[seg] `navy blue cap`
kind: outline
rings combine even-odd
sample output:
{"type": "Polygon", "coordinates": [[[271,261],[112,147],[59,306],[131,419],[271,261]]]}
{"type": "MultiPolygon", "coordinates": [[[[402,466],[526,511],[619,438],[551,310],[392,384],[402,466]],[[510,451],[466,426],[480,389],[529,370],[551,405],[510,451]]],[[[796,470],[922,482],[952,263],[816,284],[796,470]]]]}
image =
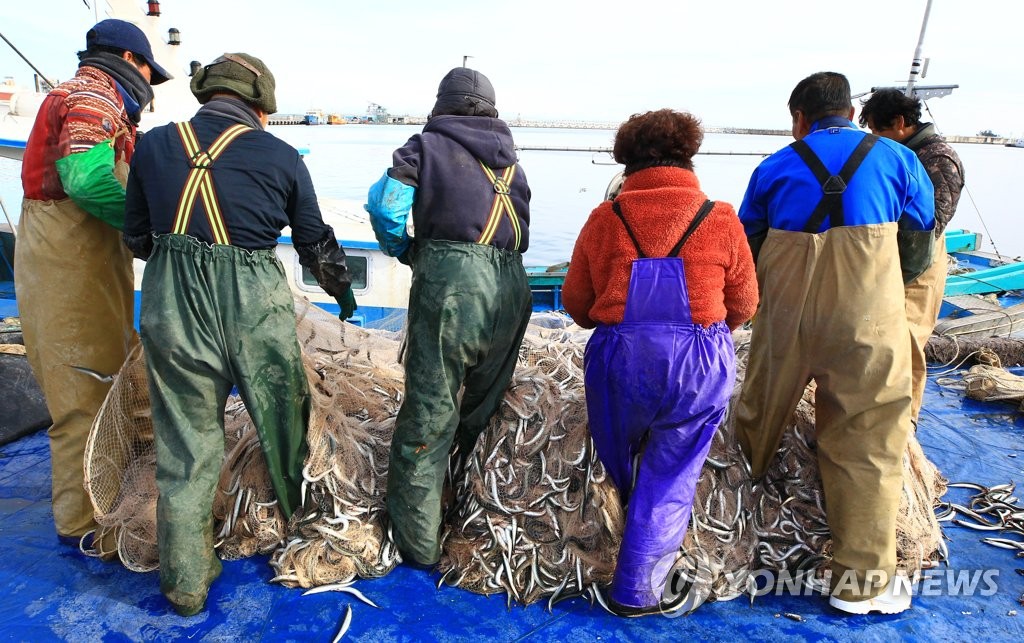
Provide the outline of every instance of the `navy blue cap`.
{"type": "Polygon", "coordinates": [[[157,85],[174,77],[163,68],[157,64],[149,41],[140,28],[129,22],[117,19],[106,19],[93,26],[86,34],[86,49],[97,45],[114,47],[141,55],[152,70],[150,85],[157,85]]]}

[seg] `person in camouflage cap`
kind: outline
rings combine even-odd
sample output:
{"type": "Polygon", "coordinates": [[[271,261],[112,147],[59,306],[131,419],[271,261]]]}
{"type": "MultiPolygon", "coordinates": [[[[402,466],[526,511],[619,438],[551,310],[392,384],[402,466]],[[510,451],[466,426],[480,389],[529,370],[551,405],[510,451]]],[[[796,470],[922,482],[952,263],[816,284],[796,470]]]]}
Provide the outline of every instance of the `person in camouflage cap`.
{"type": "Polygon", "coordinates": [[[899,89],[889,88],[875,92],[863,105],[858,122],[876,134],[899,142],[914,151],[925,168],[934,186],[935,232],[937,240],[932,266],[905,287],[907,315],[912,337],[912,416],[915,426],[920,412],[926,378],[925,345],[933,330],[940,311],[948,267],[943,232],[955,213],[964,183],[964,169],[958,154],[938,133],[933,123],[921,122],[921,103],[917,97],[908,97],[899,89]]]}

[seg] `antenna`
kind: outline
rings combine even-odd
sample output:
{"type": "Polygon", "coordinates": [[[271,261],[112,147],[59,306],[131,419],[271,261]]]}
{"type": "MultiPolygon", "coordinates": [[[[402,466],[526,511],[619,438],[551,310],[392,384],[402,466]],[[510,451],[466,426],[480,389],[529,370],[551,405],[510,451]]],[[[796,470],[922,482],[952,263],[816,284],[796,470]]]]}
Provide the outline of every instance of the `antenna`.
{"type": "Polygon", "coordinates": [[[871,87],[870,91],[851,96],[855,99],[879,90],[891,88],[901,90],[907,97],[915,97],[923,101],[933,98],[938,98],[952,94],[953,90],[958,88],[959,84],[941,85],[917,85],[918,80],[925,77],[929,60],[922,57],[923,44],[932,4],[932,0],[927,0],[925,11],[915,52],[906,86],[897,87],[887,86],[871,87]]]}
{"type": "Polygon", "coordinates": [[[923,44],[932,3],[932,0],[927,0],[925,12],[920,32],[919,39],[915,51],[905,91],[905,95],[909,97],[914,96],[914,86],[919,78],[922,77],[923,65],[922,54],[923,44]]]}

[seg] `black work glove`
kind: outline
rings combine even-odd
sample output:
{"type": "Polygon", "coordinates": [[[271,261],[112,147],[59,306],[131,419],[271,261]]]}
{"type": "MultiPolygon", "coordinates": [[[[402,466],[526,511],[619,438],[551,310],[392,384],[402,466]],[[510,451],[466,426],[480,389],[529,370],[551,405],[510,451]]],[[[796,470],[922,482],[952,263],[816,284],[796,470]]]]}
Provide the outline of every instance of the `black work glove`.
{"type": "Polygon", "coordinates": [[[348,288],[345,293],[336,299],[337,302],[341,308],[339,316],[340,320],[344,321],[352,317],[354,313],[358,308],[354,295],[351,288],[348,288]]]}

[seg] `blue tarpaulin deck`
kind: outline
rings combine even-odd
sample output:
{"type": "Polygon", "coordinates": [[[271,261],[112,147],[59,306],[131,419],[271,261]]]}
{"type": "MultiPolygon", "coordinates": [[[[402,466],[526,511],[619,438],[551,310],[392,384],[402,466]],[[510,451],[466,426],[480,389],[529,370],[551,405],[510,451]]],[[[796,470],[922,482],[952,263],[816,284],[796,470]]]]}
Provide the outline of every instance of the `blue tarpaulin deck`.
{"type": "MultiPolygon", "coordinates": [[[[190,618],[177,617],[159,593],[157,573],[136,574],[115,563],[102,563],[57,542],[49,505],[50,466],[46,433],[39,432],[0,447],[0,540],[7,550],[0,559],[0,641],[331,641],[339,629],[347,604],[352,606],[352,623],[345,640],[388,641],[534,640],[538,641],[629,640],[903,640],[1024,641],[1023,560],[1010,551],[981,543],[981,537],[995,535],[944,523],[950,555],[949,565],[931,571],[933,595],[915,597],[912,609],[896,616],[845,616],[829,607],[822,596],[764,595],[750,603],[747,597],[703,605],[690,616],[619,619],[579,598],[558,603],[549,614],[544,604],[506,609],[505,595],[488,598],[455,588],[435,589],[437,576],[401,566],[383,579],[360,581],[355,586],[380,606],[377,610],[346,594],[328,592],[302,597],[302,591],[268,583],[273,574],[265,556],[225,563],[223,575],[214,583],[205,612],[190,618]],[[950,580],[965,573],[976,579],[987,572],[993,583],[979,581],[972,596],[952,591],[950,580]]],[[[974,402],[929,380],[918,436],[927,454],[950,481],[970,481],[988,485],[1024,481],[1024,418],[1012,404],[974,402]]],[[[972,494],[968,489],[951,489],[947,496],[962,502],[972,494]]]]}

